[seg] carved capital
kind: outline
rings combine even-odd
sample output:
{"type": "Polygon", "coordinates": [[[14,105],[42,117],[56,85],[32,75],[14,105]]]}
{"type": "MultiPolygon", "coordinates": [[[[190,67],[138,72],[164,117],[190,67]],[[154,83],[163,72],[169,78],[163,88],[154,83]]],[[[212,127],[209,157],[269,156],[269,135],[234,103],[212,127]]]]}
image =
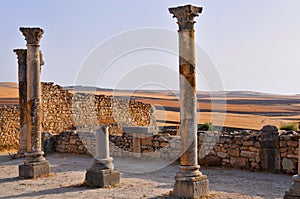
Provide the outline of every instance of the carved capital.
{"type": "Polygon", "coordinates": [[[13,52],[15,52],[17,56],[19,66],[20,65],[26,65],[27,55],[27,50],[25,49],[13,49],[13,52]]]}
{"type": "Polygon", "coordinates": [[[27,44],[32,45],[39,45],[41,39],[44,32],[44,30],[40,28],[30,28],[20,27],[20,31],[22,32],[25,37],[25,39],[27,42],[27,44]]]}
{"type": "Polygon", "coordinates": [[[198,14],[202,12],[202,7],[198,7],[190,5],[184,5],[186,6],[181,6],[173,8],[169,8],[169,12],[175,17],[177,18],[178,22],[177,22],[179,26],[179,30],[193,30],[195,21],[194,22],[194,17],[199,16],[198,14]]]}

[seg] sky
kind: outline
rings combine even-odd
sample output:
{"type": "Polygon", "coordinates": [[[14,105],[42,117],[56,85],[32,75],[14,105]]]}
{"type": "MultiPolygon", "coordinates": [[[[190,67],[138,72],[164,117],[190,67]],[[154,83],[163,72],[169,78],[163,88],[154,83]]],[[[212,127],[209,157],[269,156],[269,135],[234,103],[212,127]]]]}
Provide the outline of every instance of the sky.
{"type": "MultiPolygon", "coordinates": [[[[1,69],[0,82],[17,82],[17,59],[12,50],[16,48],[26,48],[26,43],[18,27],[42,27],[45,31],[41,43],[45,64],[42,70],[41,80],[54,82],[64,86],[78,84],[83,84],[112,88],[128,88],[130,84],[123,83],[123,79],[139,82],[134,76],[141,76],[142,79],[153,80],[150,84],[141,82],[132,86],[136,88],[154,88],[156,82],[159,88],[166,89],[178,89],[178,57],[173,52],[161,50],[157,47],[149,49],[144,46],[140,46],[143,50],[132,49],[126,53],[121,55],[116,53],[120,49],[131,45],[134,41],[125,39],[127,35],[139,41],[139,34],[142,39],[139,45],[149,42],[163,42],[162,38],[177,34],[178,27],[175,20],[169,12],[167,8],[188,4],[203,7],[203,12],[195,20],[195,33],[196,51],[203,53],[197,61],[197,90],[224,90],[253,91],[282,94],[300,94],[300,25],[299,0],[255,0],[247,1],[235,0],[183,1],[175,0],[169,1],[147,0],[107,1],[91,0],[87,1],[77,0],[54,0],[41,2],[36,0],[21,1],[13,0],[7,1],[1,0],[0,5],[1,29],[0,34],[0,65],[1,69]],[[94,61],[101,68],[105,68],[106,73],[103,75],[91,68],[88,73],[83,70],[95,52],[99,52],[94,61]],[[155,32],[151,33],[153,29],[162,31],[163,36],[157,36],[155,32]],[[108,55],[113,57],[110,61],[104,62],[108,55]],[[117,46],[115,42],[119,38],[121,42],[117,46]],[[86,80],[80,80],[83,73],[86,80]],[[146,70],[152,67],[155,72],[146,70]],[[96,80],[89,82],[93,78],[93,72],[96,80]],[[214,82],[218,82],[218,86],[213,86],[214,82]]],[[[177,39],[170,36],[166,41],[177,44],[177,39]]]]}

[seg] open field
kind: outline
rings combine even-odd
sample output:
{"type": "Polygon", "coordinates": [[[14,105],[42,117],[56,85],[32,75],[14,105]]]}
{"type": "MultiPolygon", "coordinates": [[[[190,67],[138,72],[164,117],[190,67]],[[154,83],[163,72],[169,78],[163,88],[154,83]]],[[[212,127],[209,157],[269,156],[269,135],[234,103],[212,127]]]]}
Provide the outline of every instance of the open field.
{"type": "MultiPolygon", "coordinates": [[[[300,121],[300,95],[282,95],[266,94],[251,92],[218,92],[214,93],[200,92],[198,94],[198,107],[199,123],[210,122],[217,126],[223,126],[227,128],[237,128],[259,130],[265,125],[271,124],[278,126],[283,123],[298,122],[300,121]]],[[[133,92],[127,91],[114,91],[106,89],[86,89],[86,87],[76,87],[76,91],[87,92],[98,94],[120,96],[133,98],[140,101],[154,105],[156,109],[155,114],[158,125],[165,126],[175,126],[179,125],[180,115],[179,99],[177,94],[164,91],[137,91],[133,92]]],[[[18,104],[18,84],[5,82],[0,84],[0,104],[18,104]]]]}

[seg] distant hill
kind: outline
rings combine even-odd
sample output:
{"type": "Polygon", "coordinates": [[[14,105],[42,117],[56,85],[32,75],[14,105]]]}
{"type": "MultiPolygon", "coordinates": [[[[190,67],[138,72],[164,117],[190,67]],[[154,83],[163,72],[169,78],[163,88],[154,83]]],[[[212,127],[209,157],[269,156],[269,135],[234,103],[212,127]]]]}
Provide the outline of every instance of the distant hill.
{"type": "MultiPolygon", "coordinates": [[[[248,129],[259,130],[265,125],[275,125],[279,127],[281,123],[300,122],[300,95],[281,95],[262,93],[250,91],[230,91],[208,92],[201,91],[197,92],[198,100],[198,123],[211,122],[213,117],[213,122],[215,126],[223,126],[229,129],[248,129]]],[[[165,126],[175,126],[179,125],[180,111],[178,95],[178,91],[150,90],[140,90],[136,91],[126,90],[117,90],[80,86],[63,87],[71,92],[83,92],[96,94],[109,95],[124,97],[129,97],[142,102],[151,104],[156,108],[155,115],[158,125],[165,126]]],[[[0,82],[0,104],[18,104],[18,84],[10,82],[0,82]]]]}
{"type": "Polygon", "coordinates": [[[17,98],[19,97],[18,90],[18,83],[12,82],[0,82],[0,98],[17,98]]]}

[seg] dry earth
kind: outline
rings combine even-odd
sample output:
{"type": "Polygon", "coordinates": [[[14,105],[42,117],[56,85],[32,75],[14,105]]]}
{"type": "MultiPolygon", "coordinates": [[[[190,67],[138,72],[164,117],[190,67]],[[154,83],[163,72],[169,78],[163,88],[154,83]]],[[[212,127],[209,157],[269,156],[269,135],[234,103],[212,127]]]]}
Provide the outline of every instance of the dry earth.
{"type": "MultiPolygon", "coordinates": [[[[3,153],[0,156],[0,198],[71,198],[170,198],[163,195],[165,195],[171,191],[174,181],[174,177],[178,168],[177,164],[172,164],[163,168],[161,162],[154,161],[146,162],[129,159],[122,159],[116,158],[114,161],[116,169],[121,170],[121,182],[119,186],[113,188],[93,189],[83,186],[85,171],[90,165],[93,157],[80,155],[62,154],[53,154],[46,157],[51,165],[53,175],[36,179],[22,180],[18,179],[18,165],[22,163],[25,159],[19,159],[11,160],[7,154],[3,153]],[[151,172],[144,172],[147,170],[155,170],[151,172]]],[[[263,198],[268,199],[281,198],[291,183],[291,176],[287,175],[257,172],[250,172],[238,170],[232,170],[217,168],[201,168],[202,172],[209,177],[210,185],[210,198],[218,199],[221,198],[227,199],[256,198],[263,198]]]]}

